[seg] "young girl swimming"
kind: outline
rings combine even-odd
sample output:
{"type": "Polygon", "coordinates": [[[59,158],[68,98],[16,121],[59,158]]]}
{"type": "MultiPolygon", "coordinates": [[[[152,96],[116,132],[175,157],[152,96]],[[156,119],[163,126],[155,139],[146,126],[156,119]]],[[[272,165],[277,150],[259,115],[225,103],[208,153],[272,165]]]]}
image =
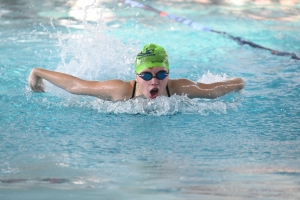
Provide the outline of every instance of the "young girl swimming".
{"type": "Polygon", "coordinates": [[[93,81],[89,80],[84,80],[74,76],[62,73],[39,68],[33,68],[29,77],[29,85],[34,92],[44,92],[44,86],[43,79],[73,94],[94,96],[101,99],[113,101],[126,100],[141,96],[145,98],[153,99],[161,95],[170,97],[175,94],[180,95],[186,95],[190,98],[216,98],[233,91],[237,91],[243,89],[245,84],[242,78],[235,78],[219,82],[207,84],[196,82],[186,79],[169,79],[169,67],[168,56],[164,48],[155,44],[148,44],[143,47],[141,52],[136,56],[134,65],[136,75],[135,80],[126,81],[120,80],[93,81]]]}

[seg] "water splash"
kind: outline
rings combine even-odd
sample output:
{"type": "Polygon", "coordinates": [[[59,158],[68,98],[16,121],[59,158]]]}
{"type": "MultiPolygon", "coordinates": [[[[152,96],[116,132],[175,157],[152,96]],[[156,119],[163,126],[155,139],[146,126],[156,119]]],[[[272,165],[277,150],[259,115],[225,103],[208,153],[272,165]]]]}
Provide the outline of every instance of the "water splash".
{"type": "Polygon", "coordinates": [[[56,70],[62,72],[63,72],[86,79],[93,80],[106,80],[115,78],[125,80],[132,78],[134,74],[133,71],[133,60],[140,47],[135,40],[128,39],[125,43],[122,39],[115,37],[103,18],[101,13],[104,8],[103,6],[90,5],[85,8],[83,23],[83,30],[72,32],[70,29],[67,34],[57,33],[58,45],[61,50],[61,63],[56,70]],[[98,15],[98,20],[95,22],[86,20],[89,18],[89,14],[96,14],[90,10],[97,10],[98,15]]]}
{"type": "MultiPolygon", "coordinates": [[[[104,7],[93,5],[85,7],[85,15],[83,21],[83,30],[73,32],[70,30],[66,35],[58,31],[56,35],[58,41],[58,45],[61,50],[61,62],[56,71],[67,73],[88,80],[98,80],[119,79],[127,81],[134,79],[133,60],[140,47],[137,40],[128,40],[124,43],[124,39],[115,37],[112,32],[112,28],[107,26],[104,20],[101,16],[101,9],[104,7]],[[89,13],[95,14],[92,10],[96,10],[99,16],[97,21],[88,21],[89,13]]],[[[77,96],[67,93],[51,84],[47,84],[47,90],[61,99],[57,101],[57,98],[54,99],[50,97],[42,99],[42,104],[48,107],[52,106],[65,107],[87,107],[96,110],[101,113],[118,114],[132,114],[153,115],[157,116],[166,115],[173,115],[179,113],[197,113],[203,115],[209,115],[210,113],[221,114],[226,114],[228,109],[236,109],[240,102],[226,102],[215,100],[189,99],[188,97],[175,95],[170,98],[164,97],[159,97],[153,100],[149,99],[138,98],[126,101],[111,102],[84,96],[77,96]]],[[[198,82],[209,83],[227,79],[227,74],[215,75],[209,72],[198,78],[198,82]]]]}
{"type": "Polygon", "coordinates": [[[216,115],[225,114],[231,110],[237,110],[241,105],[241,101],[238,97],[233,100],[235,101],[226,101],[218,99],[217,100],[197,99],[191,99],[185,96],[174,95],[170,97],[160,96],[155,99],[145,99],[140,97],[133,99],[125,101],[119,101],[115,102],[111,101],[107,101],[90,97],[85,97],[81,98],[78,96],[71,95],[67,98],[61,98],[51,97],[43,98],[42,101],[36,99],[32,99],[35,104],[41,104],[49,108],[53,107],[78,108],[86,108],[90,109],[95,110],[100,113],[109,114],[132,114],[159,116],[182,114],[199,114],[205,116],[212,114],[218,114],[216,115]]]}
{"type": "Polygon", "coordinates": [[[198,82],[207,83],[211,83],[215,82],[222,81],[226,80],[228,78],[226,74],[225,73],[223,74],[217,74],[215,75],[208,71],[208,72],[202,75],[203,76],[196,81],[198,82]]]}

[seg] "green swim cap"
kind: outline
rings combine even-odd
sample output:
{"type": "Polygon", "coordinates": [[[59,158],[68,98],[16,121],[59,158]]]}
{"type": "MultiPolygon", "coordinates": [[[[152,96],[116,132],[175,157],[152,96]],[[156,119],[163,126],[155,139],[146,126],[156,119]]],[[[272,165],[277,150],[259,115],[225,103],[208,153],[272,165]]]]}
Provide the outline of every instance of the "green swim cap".
{"type": "Polygon", "coordinates": [[[135,72],[139,74],[142,71],[149,68],[156,67],[163,67],[167,69],[169,71],[168,55],[167,54],[164,48],[158,45],[154,44],[146,44],[143,48],[143,50],[136,56],[135,61],[135,72]]]}

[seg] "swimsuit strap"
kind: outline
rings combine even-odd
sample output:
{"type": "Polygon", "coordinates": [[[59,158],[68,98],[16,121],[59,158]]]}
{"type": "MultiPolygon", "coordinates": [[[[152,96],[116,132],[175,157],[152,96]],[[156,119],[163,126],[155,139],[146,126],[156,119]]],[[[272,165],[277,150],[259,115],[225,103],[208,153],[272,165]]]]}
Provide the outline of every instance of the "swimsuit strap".
{"type": "Polygon", "coordinates": [[[167,84],[166,88],[168,96],[169,98],[171,96],[169,90],[168,86],[167,84]]]}
{"type": "MultiPolygon", "coordinates": [[[[135,93],[136,87],[137,82],[135,81],[134,85],[131,99],[135,97],[135,93]]],[[[171,96],[169,90],[168,86],[167,84],[166,88],[168,96],[169,98],[171,96]]]]}
{"type": "Polygon", "coordinates": [[[135,81],[133,90],[131,99],[135,97],[136,83],[136,81],[135,81]]]}

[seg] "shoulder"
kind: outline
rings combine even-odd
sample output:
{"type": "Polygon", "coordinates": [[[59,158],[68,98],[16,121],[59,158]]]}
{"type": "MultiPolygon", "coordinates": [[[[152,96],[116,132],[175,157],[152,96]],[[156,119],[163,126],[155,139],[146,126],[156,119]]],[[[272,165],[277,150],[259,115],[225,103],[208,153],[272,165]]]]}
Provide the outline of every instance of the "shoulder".
{"type": "Polygon", "coordinates": [[[169,82],[168,83],[169,87],[173,88],[174,87],[185,87],[195,85],[197,85],[197,83],[192,81],[188,79],[184,79],[183,78],[179,79],[169,79],[169,82]]]}
{"type": "Polygon", "coordinates": [[[108,85],[111,85],[113,89],[114,87],[114,92],[111,92],[115,95],[113,95],[113,99],[114,101],[123,100],[127,100],[131,98],[135,82],[135,80],[126,81],[120,80],[110,80],[108,85]]]}
{"type": "Polygon", "coordinates": [[[172,95],[175,94],[179,95],[186,94],[187,91],[189,87],[194,87],[198,84],[188,79],[184,79],[182,78],[180,79],[169,79],[168,84],[168,86],[170,90],[172,95]]]}
{"type": "Polygon", "coordinates": [[[188,79],[181,78],[179,79],[169,79],[169,80],[168,84],[171,85],[175,85],[179,86],[180,85],[190,84],[194,84],[196,83],[188,79]]]}
{"type": "Polygon", "coordinates": [[[172,79],[168,81],[169,88],[170,90],[172,95],[176,94],[179,95],[186,95],[191,98],[201,97],[205,97],[209,91],[210,89],[208,84],[206,84],[198,82],[194,82],[188,79],[172,79]]]}
{"type": "Polygon", "coordinates": [[[125,81],[117,79],[113,79],[115,80],[97,81],[86,81],[85,88],[83,92],[80,94],[85,94],[93,96],[95,96],[101,99],[114,101],[125,100],[130,99],[131,97],[134,84],[134,80],[130,81],[125,81]]]}
{"type": "Polygon", "coordinates": [[[107,86],[107,88],[112,87],[116,88],[114,89],[118,89],[122,90],[127,89],[131,87],[133,87],[135,81],[133,80],[129,81],[125,81],[118,79],[111,79],[113,80],[99,81],[92,81],[90,82],[94,82],[94,83],[104,87],[107,86]]]}

